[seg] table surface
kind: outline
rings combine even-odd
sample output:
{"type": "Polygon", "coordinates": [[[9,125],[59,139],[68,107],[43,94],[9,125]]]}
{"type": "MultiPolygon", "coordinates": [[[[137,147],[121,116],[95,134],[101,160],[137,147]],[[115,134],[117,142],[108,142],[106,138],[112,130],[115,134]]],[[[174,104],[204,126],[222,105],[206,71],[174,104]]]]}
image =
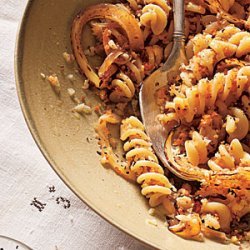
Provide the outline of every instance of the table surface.
{"type": "MultiPolygon", "coordinates": [[[[139,249],[147,249],[143,245],[129,236],[117,229],[101,218],[73,194],[59,178],[50,167],[37,147],[25,123],[19,104],[16,92],[14,76],[14,53],[16,34],[21,17],[26,4],[27,0],[0,0],[0,111],[0,235],[8,236],[26,244],[33,249],[56,249],[60,250],[97,249],[130,249],[134,250],[139,249]]],[[[0,249],[8,249],[4,242],[0,238],[0,249]]]]}

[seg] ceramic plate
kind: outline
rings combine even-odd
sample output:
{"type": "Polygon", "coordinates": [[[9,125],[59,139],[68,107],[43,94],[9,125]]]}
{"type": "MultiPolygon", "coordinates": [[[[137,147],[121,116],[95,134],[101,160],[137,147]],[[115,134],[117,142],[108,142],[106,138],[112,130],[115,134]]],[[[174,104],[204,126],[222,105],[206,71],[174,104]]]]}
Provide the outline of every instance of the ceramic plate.
{"type": "MultiPolygon", "coordinates": [[[[73,68],[66,65],[62,56],[63,51],[70,51],[70,31],[72,20],[78,11],[87,6],[98,1],[82,0],[38,0],[29,2],[22,21],[18,38],[15,58],[16,70],[16,79],[19,98],[24,115],[30,130],[37,144],[52,167],[61,178],[79,198],[112,224],[150,246],[160,249],[176,250],[183,249],[202,250],[218,249],[222,250],[235,248],[232,246],[227,246],[207,240],[203,243],[185,240],[169,232],[162,221],[158,220],[158,226],[148,225],[145,220],[153,218],[147,213],[149,208],[146,199],[140,195],[140,189],[115,174],[112,170],[103,168],[99,162],[98,147],[93,127],[97,120],[97,115],[82,116],[78,120],[71,112],[74,105],[67,92],[67,88],[72,87],[79,93],[83,93],[81,89],[83,78],[75,73],[73,68]],[[54,93],[48,82],[42,79],[41,72],[47,75],[57,73],[62,86],[60,98],[54,93]],[[73,72],[75,79],[73,83],[68,80],[66,76],[73,72]]],[[[87,99],[92,103],[99,102],[93,93],[87,92],[87,99]]],[[[85,35],[84,45],[91,43],[91,36],[85,35]]]]}

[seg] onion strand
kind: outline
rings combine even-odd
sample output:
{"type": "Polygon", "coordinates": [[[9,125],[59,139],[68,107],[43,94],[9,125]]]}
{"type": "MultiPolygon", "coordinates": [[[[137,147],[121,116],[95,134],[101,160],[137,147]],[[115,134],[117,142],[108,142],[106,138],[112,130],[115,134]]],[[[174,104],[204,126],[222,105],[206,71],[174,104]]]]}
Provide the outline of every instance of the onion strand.
{"type": "Polygon", "coordinates": [[[80,68],[90,81],[94,83],[96,87],[99,87],[101,81],[99,77],[94,70],[89,64],[83,50],[81,42],[82,35],[83,31],[83,27],[91,20],[96,19],[108,19],[118,24],[125,32],[128,38],[129,43],[131,50],[137,51],[143,49],[144,45],[143,37],[142,33],[140,29],[139,23],[132,14],[131,14],[123,8],[118,5],[108,4],[100,4],[88,7],[77,15],[73,22],[71,33],[71,41],[74,55],[78,64],[80,68]]]}

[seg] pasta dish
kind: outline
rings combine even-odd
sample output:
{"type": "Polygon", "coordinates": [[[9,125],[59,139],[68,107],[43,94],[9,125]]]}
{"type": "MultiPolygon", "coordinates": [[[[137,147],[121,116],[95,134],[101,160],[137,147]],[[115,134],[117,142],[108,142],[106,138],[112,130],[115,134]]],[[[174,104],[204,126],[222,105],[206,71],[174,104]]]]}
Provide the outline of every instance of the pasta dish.
{"type": "Polygon", "coordinates": [[[189,182],[180,179],[162,167],[153,150],[150,140],[140,119],[138,104],[138,93],[143,80],[163,64],[169,56],[173,43],[173,8],[171,0],[122,0],[117,4],[105,3],[90,6],[79,13],[73,21],[71,36],[73,54],[80,69],[90,83],[90,88],[98,94],[102,102],[102,107],[96,129],[101,150],[101,163],[110,167],[118,174],[129,181],[136,182],[141,186],[141,192],[149,201],[149,206],[161,210],[164,214],[168,223],[169,230],[183,238],[203,241],[205,237],[215,239],[225,243],[238,243],[250,239],[250,72],[250,0],[186,0],[185,5],[185,46],[188,63],[181,66],[178,78],[156,93],[157,103],[161,111],[156,118],[162,126],[166,126],[170,132],[166,137],[165,153],[169,163],[187,175],[196,175],[199,181],[189,182]],[[95,41],[93,46],[85,48],[82,39],[85,25],[90,25],[95,41]],[[101,56],[103,60],[101,65],[96,68],[88,62],[91,56],[101,56]],[[119,141],[114,136],[111,129],[118,125],[120,132],[119,141]],[[117,154],[118,143],[122,143],[123,155],[117,154]]]}

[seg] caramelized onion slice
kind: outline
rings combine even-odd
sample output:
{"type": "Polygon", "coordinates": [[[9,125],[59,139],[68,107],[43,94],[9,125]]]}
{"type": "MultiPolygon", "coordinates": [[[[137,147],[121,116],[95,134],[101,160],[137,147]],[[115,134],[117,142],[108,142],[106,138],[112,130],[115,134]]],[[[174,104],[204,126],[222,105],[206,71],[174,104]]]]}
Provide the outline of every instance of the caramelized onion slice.
{"type": "Polygon", "coordinates": [[[205,3],[210,10],[215,13],[219,13],[221,17],[228,21],[237,25],[245,25],[247,29],[248,27],[249,29],[247,22],[245,20],[235,17],[223,10],[222,6],[218,0],[205,0],[205,3]]]}
{"type": "Polygon", "coordinates": [[[111,66],[119,56],[123,54],[124,53],[120,50],[116,50],[118,51],[112,52],[105,58],[105,59],[98,72],[99,76],[102,77],[104,76],[105,72],[107,72],[111,66]]]}
{"type": "Polygon", "coordinates": [[[100,79],[98,76],[89,64],[83,50],[81,43],[83,28],[90,20],[97,19],[108,19],[118,24],[125,31],[129,41],[130,49],[137,51],[144,48],[144,43],[142,33],[140,29],[139,24],[135,17],[119,5],[107,4],[99,4],[88,7],[77,15],[73,22],[71,33],[71,39],[73,52],[75,55],[76,60],[78,64],[81,69],[89,79],[90,81],[94,83],[97,88],[100,84],[100,79]]]}
{"type": "Polygon", "coordinates": [[[202,226],[202,231],[207,238],[210,238],[218,241],[225,244],[229,244],[230,243],[230,239],[228,238],[227,237],[225,233],[223,232],[218,231],[211,229],[207,227],[202,226]]]}

